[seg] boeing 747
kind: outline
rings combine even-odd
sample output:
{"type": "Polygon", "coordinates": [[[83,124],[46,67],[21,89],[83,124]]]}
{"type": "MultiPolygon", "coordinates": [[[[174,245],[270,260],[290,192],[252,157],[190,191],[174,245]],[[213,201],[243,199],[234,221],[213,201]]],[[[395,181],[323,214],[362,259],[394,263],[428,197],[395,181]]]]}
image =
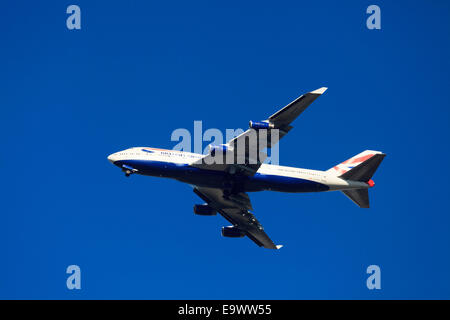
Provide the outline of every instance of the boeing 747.
{"type": "Polygon", "coordinates": [[[372,177],[385,156],[382,152],[367,150],[325,171],[304,169],[263,163],[267,157],[266,149],[270,148],[292,129],[291,123],[317,98],[328,89],[324,87],[301,96],[263,121],[250,121],[249,129],[226,143],[218,146],[211,145],[209,153],[205,155],[173,150],[145,147],[135,147],[114,153],[108,156],[108,160],[122,170],[127,177],[133,174],[170,178],[192,185],[195,193],[206,203],[194,205],[194,213],[206,216],[220,214],[232,224],[222,228],[222,235],[226,237],[247,237],[261,247],[278,250],[282,245],[275,245],[253,213],[253,209],[248,193],[259,191],[273,191],[297,193],[333,191],[341,191],[361,208],[369,208],[368,189],[374,186],[372,177]]]}

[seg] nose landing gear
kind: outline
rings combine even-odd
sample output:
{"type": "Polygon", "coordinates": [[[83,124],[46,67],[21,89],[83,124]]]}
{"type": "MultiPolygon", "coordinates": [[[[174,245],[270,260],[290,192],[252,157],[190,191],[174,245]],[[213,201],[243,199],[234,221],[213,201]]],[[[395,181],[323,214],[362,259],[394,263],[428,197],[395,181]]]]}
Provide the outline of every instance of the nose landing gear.
{"type": "Polygon", "coordinates": [[[127,165],[122,165],[122,170],[125,174],[126,177],[128,177],[132,174],[137,172],[138,170],[127,165]]]}

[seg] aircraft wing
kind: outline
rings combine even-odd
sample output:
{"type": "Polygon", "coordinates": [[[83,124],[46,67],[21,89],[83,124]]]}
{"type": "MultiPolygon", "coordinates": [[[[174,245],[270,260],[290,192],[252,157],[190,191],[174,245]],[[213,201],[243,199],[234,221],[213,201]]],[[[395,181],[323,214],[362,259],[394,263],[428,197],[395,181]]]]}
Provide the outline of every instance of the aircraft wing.
{"type": "Polygon", "coordinates": [[[269,122],[274,124],[275,128],[279,128],[280,130],[287,129],[288,132],[292,127],[288,128],[289,125],[317,98],[327,90],[326,86],[318,89],[300,96],[289,104],[272,115],[268,118],[269,122]]]}
{"type": "Polygon", "coordinates": [[[271,249],[280,249],[282,245],[275,245],[265,232],[264,229],[256,218],[249,210],[252,210],[252,206],[249,198],[247,194],[242,192],[235,194],[225,195],[223,190],[213,188],[195,187],[194,192],[218,212],[235,227],[241,230],[253,241],[259,246],[271,249]]]}
{"type": "Polygon", "coordinates": [[[217,161],[217,156],[210,153],[190,165],[205,169],[225,171],[232,173],[242,173],[246,175],[254,175],[264,161],[268,157],[264,151],[265,147],[270,148],[274,145],[293,128],[290,124],[317,98],[328,89],[323,87],[314,91],[305,94],[299,97],[272,115],[266,120],[258,122],[257,126],[250,124],[251,128],[229,141],[226,145],[220,146],[223,152],[222,161],[217,161]]]}

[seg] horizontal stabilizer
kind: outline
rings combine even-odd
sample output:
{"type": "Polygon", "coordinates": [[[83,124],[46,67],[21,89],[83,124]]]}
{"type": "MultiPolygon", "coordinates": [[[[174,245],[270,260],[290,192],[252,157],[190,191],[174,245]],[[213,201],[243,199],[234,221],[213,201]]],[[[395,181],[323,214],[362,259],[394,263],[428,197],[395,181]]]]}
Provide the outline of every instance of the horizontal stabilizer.
{"type": "Polygon", "coordinates": [[[342,191],[345,195],[361,208],[369,208],[369,200],[368,189],[357,189],[353,190],[346,190],[342,191]]]}

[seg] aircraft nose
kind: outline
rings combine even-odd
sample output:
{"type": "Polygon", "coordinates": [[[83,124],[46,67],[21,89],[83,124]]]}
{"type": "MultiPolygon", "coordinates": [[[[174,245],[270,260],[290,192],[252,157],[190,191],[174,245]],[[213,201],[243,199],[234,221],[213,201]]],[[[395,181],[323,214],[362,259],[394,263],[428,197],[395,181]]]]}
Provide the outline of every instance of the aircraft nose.
{"type": "Polygon", "coordinates": [[[107,158],[110,162],[114,164],[115,161],[117,161],[117,155],[116,157],[115,153],[112,154],[107,157],[107,158]]]}

